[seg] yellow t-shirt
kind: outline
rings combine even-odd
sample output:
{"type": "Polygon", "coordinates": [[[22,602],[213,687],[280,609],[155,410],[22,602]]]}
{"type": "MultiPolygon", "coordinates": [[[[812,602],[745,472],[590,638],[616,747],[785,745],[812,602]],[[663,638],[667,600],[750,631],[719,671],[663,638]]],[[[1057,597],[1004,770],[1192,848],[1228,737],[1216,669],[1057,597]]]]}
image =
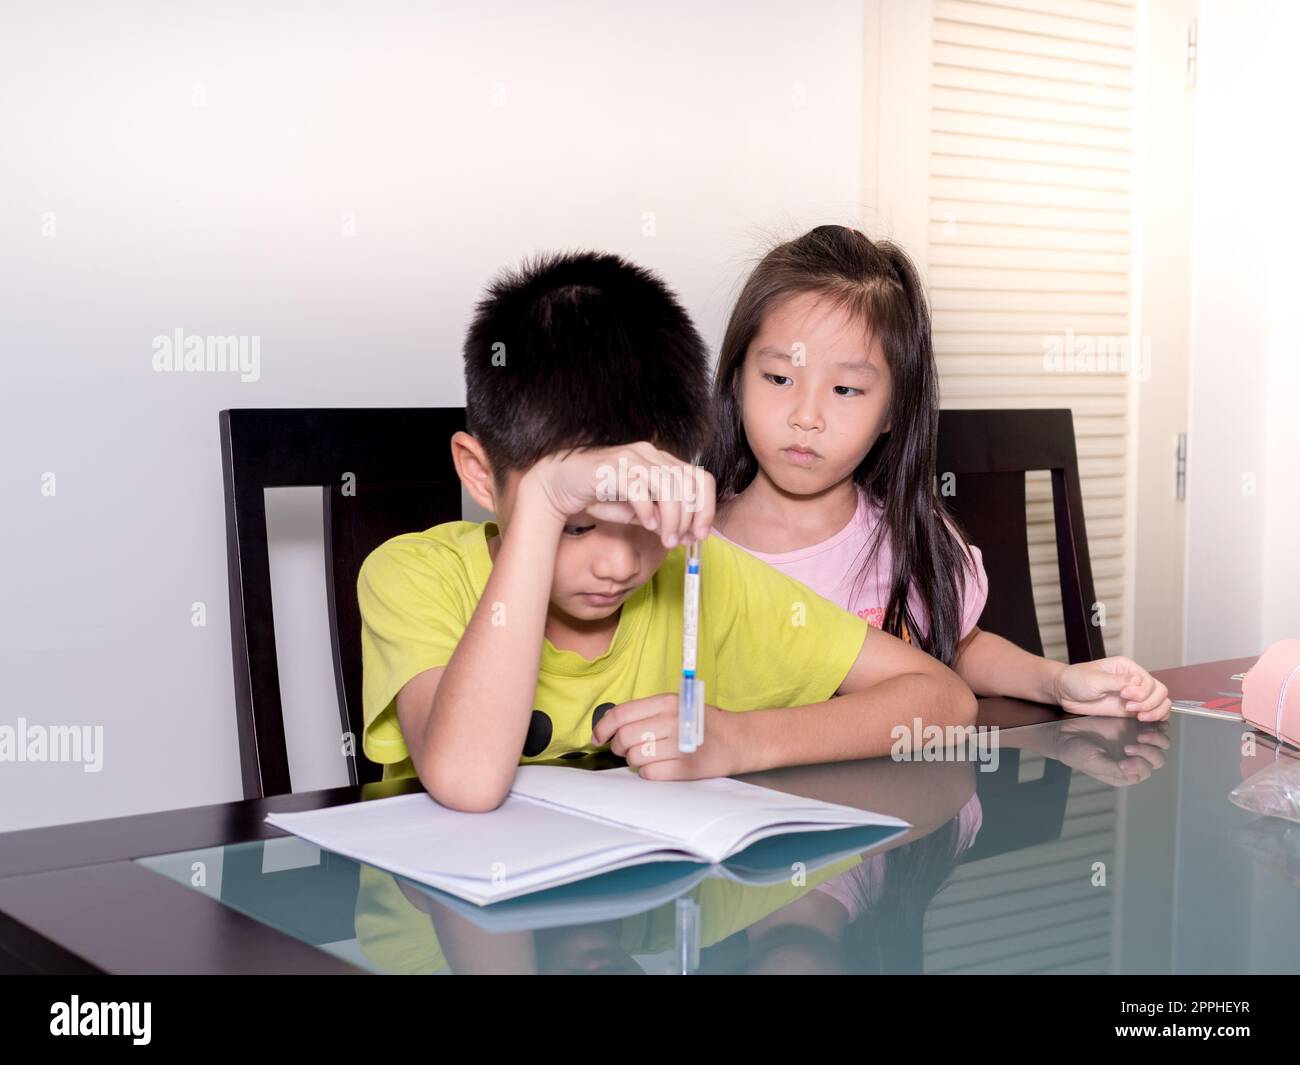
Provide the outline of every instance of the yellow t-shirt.
{"type": "MultiPolygon", "coordinates": [[[[697,674],[704,680],[707,703],[731,711],[806,705],[832,698],[860,653],[869,625],[733,544],[710,535],[702,545],[700,626],[697,674]]],[[[456,521],[389,539],[368,556],[360,570],[357,584],[362,624],[364,754],[384,767],[384,780],[416,775],[396,715],[395,697],[405,683],[420,672],[447,665],[484,591],[493,565],[486,541],[499,532],[495,523],[456,521]]],[[[610,648],[592,661],[543,639],[534,709],[521,764],[595,751],[590,741],[594,713],[622,702],[679,690],[685,550],[680,546],[668,552],[656,573],[624,601],[610,648]]]]}

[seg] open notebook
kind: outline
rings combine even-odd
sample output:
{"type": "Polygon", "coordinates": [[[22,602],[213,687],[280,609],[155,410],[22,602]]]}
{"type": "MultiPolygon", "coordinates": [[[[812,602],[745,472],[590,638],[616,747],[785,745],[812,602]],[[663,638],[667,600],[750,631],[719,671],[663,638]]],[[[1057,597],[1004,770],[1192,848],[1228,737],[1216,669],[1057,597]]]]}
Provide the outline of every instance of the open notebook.
{"type": "Polygon", "coordinates": [[[424,792],[304,812],[268,814],[267,822],[326,849],[481,905],[507,900],[639,864],[674,861],[716,864],[771,836],[862,826],[878,830],[862,849],[884,842],[911,827],[897,818],[796,796],[725,778],[679,782],[645,781],[629,768],[600,771],[552,766],[521,766],[507,801],[491,813],[464,813],[441,806],[424,792]]]}

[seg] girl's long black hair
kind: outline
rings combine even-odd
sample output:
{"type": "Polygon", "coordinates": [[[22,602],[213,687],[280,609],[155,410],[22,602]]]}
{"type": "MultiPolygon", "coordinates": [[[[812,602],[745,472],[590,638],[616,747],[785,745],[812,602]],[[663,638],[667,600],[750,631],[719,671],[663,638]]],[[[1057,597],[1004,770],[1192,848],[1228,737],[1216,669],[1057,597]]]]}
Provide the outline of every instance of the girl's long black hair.
{"type": "Polygon", "coordinates": [[[891,373],[890,431],[883,433],[852,475],[882,515],[854,584],[860,587],[876,557],[883,534],[888,537],[892,555],[889,595],[881,629],[901,638],[904,624],[914,644],[951,667],[960,638],[962,566],[974,567],[963,533],[941,505],[935,486],[939,400],[937,368],[933,357],[929,310],[920,277],[905,251],[888,241],[874,242],[855,229],[827,224],[773,248],[759,262],[744,285],[725,331],[714,382],[714,434],[703,456],[703,466],[715,477],[719,505],[740,493],[755,477],[759,466],[745,435],[742,420],[741,370],[750,345],[768,311],[795,294],[815,293],[855,315],[881,340],[891,373]],[[908,604],[908,592],[913,586],[929,612],[929,628],[923,631],[908,604]]]}

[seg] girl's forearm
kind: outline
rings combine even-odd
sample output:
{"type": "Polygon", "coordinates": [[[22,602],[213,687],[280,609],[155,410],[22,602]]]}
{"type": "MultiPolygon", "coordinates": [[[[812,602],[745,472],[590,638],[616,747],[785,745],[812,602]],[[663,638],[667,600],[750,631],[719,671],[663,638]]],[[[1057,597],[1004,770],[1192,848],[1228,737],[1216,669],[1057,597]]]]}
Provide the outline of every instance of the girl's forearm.
{"type": "Polygon", "coordinates": [[[978,630],[958,655],[953,668],[977,696],[1009,696],[1049,704],[1057,704],[1057,678],[1065,668],[1064,664],[1029,653],[993,633],[978,630]]]}

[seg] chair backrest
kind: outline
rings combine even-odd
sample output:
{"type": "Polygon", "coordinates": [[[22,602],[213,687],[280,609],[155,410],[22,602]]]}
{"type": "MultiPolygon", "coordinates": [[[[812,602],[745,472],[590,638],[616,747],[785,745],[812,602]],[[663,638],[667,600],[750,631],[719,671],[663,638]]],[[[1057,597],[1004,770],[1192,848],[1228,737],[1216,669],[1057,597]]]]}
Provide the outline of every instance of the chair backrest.
{"type": "Polygon", "coordinates": [[[1068,656],[1070,663],[1106,657],[1101,629],[1092,623],[1095,597],[1085,526],[1072,416],[1070,409],[1013,410],[942,410],[939,416],[937,471],[941,498],[973,543],[980,548],[989,582],[989,597],[977,625],[1041,656],[1043,647],[1033,595],[1028,544],[1025,472],[1050,470],[1057,556],[1068,656]]]}
{"type": "Polygon", "coordinates": [[[378,781],[383,770],[362,754],[360,619],[355,586],[360,567],[369,552],[390,537],[461,518],[461,488],[450,457],[449,437],[464,426],[464,408],[335,409],[236,409],[220,411],[229,590],[238,738],[245,798],[255,798],[291,792],[274,631],[264,490],[271,487],[319,486],[323,497],[327,607],[341,726],[340,753],[346,760],[350,783],[378,781]]]}

